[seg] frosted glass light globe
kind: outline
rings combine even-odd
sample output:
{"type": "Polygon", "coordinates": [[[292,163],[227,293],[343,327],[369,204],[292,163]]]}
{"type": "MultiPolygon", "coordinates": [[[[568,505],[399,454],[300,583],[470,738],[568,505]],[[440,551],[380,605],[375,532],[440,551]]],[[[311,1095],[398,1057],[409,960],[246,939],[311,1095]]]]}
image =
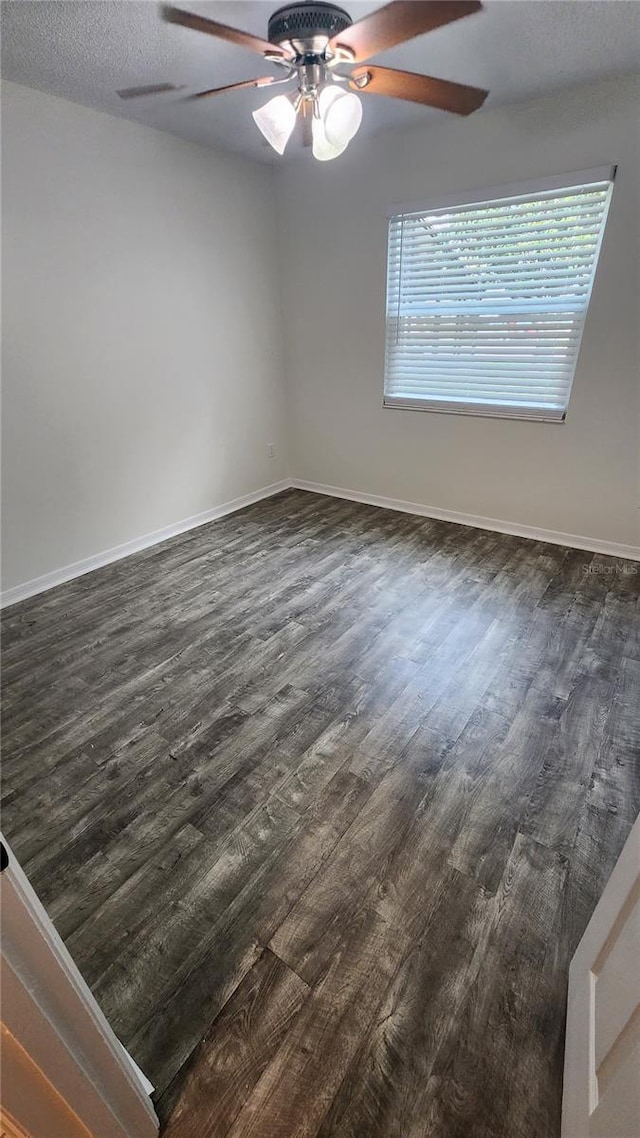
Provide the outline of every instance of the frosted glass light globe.
{"type": "Polygon", "coordinates": [[[327,138],[323,119],[314,116],[312,120],[312,151],[314,158],[320,161],[329,161],[339,156],[346,148],[348,144],[347,142],[339,146],[332,145],[327,138]]]}
{"type": "Polygon", "coordinates": [[[324,115],[325,131],[328,142],[336,146],[347,145],[357,132],[362,120],[362,106],[359,97],[351,92],[338,91],[338,97],[332,100],[324,115]]]}
{"type": "Polygon", "coordinates": [[[282,155],[294,129],[296,118],[296,112],[288,97],[284,95],[279,95],[251,114],[261,132],[273,148],[282,155]]]}
{"type": "Polygon", "coordinates": [[[320,116],[324,121],[330,108],[336,100],[345,94],[342,88],[335,82],[322,88],[318,98],[318,108],[320,116]]]}

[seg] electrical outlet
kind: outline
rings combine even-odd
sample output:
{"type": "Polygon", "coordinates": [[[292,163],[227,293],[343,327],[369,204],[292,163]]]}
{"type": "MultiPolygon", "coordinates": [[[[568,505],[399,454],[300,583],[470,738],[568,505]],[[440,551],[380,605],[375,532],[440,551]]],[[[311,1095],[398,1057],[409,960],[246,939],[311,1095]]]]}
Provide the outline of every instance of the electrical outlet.
{"type": "Polygon", "coordinates": [[[275,446],[272,444],[268,444],[267,451],[268,449],[268,457],[273,460],[276,456],[275,446]]]}

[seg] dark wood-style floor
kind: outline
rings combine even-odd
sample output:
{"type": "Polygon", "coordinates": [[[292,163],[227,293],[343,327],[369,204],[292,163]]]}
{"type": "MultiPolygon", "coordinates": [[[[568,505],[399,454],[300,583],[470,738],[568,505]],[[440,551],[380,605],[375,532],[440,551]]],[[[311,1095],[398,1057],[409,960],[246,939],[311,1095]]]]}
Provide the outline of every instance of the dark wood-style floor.
{"type": "Polygon", "coordinates": [[[170,1138],[554,1138],[558,1135],[567,965],[640,806],[640,655],[638,566],[600,556],[291,491],[9,609],[4,616],[4,829],[118,1035],[155,1084],[170,1138]]]}

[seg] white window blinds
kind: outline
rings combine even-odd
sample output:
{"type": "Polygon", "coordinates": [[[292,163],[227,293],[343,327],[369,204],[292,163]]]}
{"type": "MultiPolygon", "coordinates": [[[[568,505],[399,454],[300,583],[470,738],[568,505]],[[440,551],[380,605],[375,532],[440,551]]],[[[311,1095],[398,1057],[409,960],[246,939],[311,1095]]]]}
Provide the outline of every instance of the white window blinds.
{"type": "Polygon", "coordinates": [[[385,383],[385,405],[547,420],[563,420],[566,411],[612,189],[613,171],[594,171],[600,178],[570,185],[499,196],[491,200],[398,213],[389,222],[385,383]]]}

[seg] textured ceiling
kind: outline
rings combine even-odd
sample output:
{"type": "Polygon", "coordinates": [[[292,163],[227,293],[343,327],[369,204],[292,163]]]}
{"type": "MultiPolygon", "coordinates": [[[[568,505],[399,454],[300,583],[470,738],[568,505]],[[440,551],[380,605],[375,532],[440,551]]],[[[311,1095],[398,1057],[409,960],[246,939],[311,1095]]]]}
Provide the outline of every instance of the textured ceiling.
{"type": "MultiPolygon", "coordinates": [[[[6,0],[1,4],[3,77],[70,99],[102,111],[141,122],[203,144],[236,150],[263,161],[280,161],[264,143],[249,112],[272,96],[267,92],[249,89],[193,104],[182,101],[182,94],[267,73],[263,60],[244,49],[161,21],[156,2],[94,0],[6,0]],[[184,91],[124,102],[116,95],[117,89],[163,82],[184,85],[184,91]]],[[[490,89],[486,106],[518,101],[594,78],[638,69],[640,58],[640,0],[487,0],[483,11],[376,57],[384,63],[490,89]]],[[[359,138],[396,127],[433,121],[443,113],[374,95],[363,97],[364,119],[359,138]]],[[[268,15],[279,3],[262,0],[207,2],[179,0],[179,5],[266,37],[268,15]]],[[[343,2],[354,20],[381,5],[357,0],[343,2]]],[[[286,154],[295,157],[295,147],[286,154]]]]}

